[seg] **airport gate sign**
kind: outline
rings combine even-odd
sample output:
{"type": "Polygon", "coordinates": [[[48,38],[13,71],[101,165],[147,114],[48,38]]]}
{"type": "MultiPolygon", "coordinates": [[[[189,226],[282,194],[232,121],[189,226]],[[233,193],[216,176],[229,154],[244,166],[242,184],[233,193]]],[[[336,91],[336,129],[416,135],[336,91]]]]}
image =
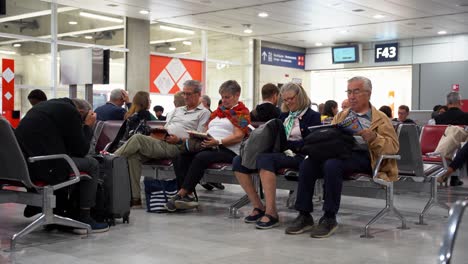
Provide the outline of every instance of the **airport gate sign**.
{"type": "Polygon", "coordinates": [[[305,53],[294,52],[290,51],[270,48],[262,47],[261,50],[261,64],[293,68],[300,69],[305,69],[305,53]]]}

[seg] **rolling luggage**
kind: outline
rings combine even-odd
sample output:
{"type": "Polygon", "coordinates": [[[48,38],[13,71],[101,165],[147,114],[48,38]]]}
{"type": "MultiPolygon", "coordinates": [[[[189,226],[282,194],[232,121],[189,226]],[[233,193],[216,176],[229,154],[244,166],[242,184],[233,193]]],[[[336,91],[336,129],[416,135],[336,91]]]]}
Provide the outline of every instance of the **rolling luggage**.
{"type": "Polygon", "coordinates": [[[104,218],[110,225],[115,225],[115,218],[122,218],[124,223],[129,223],[129,219],[131,198],[131,194],[129,174],[128,166],[126,158],[112,155],[103,155],[97,158],[100,163],[100,170],[102,182],[100,189],[98,186],[98,192],[96,206],[97,211],[102,211],[104,218]],[[103,201],[99,202],[100,198],[103,201]]]}

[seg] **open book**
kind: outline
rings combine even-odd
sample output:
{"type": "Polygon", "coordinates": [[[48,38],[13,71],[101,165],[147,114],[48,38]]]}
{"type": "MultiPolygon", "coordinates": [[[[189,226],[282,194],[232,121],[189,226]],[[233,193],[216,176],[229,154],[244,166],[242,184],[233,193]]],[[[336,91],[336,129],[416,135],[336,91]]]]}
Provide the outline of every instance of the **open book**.
{"type": "Polygon", "coordinates": [[[209,134],[204,132],[200,132],[193,130],[187,130],[187,134],[188,133],[190,138],[196,138],[204,140],[205,139],[211,138],[213,137],[209,134]]]}
{"type": "Polygon", "coordinates": [[[336,128],[350,134],[355,134],[363,129],[363,128],[357,116],[346,117],[342,122],[336,124],[332,124],[313,126],[312,126],[307,129],[312,132],[319,129],[326,128],[336,128]]]}

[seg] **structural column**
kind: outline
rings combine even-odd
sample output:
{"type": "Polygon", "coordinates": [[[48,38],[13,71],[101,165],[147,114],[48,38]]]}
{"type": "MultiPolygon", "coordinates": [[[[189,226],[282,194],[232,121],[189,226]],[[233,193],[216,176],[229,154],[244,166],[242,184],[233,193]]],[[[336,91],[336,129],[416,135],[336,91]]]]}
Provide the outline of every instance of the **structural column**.
{"type": "Polygon", "coordinates": [[[260,72],[261,60],[261,40],[257,39],[255,39],[253,49],[254,49],[253,70],[253,101],[252,108],[254,109],[258,102],[260,102],[261,97],[260,95],[261,91],[260,82],[260,78],[261,70],[260,72]]]}
{"type": "Polygon", "coordinates": [[[125,45],[129,50],[126,54],[126,88],[129,93],[130,98],[133,98],[137,91],[149,91],[150,87],[149,81],[150,75],[150,22],[147,20],[143,20],[131,18],[126,18],[126,32],[125,45]]]}

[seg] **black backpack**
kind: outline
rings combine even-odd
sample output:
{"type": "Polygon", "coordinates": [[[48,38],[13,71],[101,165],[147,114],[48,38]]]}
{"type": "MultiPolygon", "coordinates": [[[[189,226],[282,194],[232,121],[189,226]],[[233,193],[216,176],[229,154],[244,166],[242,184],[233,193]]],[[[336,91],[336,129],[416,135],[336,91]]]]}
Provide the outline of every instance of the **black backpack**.
{"type": "Polygon", "coordinates": [[[304,145],[301,150],[301,153],[309,156],[309,158],[317,160],[325,160],[333,158],[339,159],[343,159],[350,158],[352,154],[352,150],[355,144],[355,140],[353,136],[349,134],[344,132],[339,129],[331,127],[326,128],[318,129],[308,135],[304,140],[304,145]]]}

